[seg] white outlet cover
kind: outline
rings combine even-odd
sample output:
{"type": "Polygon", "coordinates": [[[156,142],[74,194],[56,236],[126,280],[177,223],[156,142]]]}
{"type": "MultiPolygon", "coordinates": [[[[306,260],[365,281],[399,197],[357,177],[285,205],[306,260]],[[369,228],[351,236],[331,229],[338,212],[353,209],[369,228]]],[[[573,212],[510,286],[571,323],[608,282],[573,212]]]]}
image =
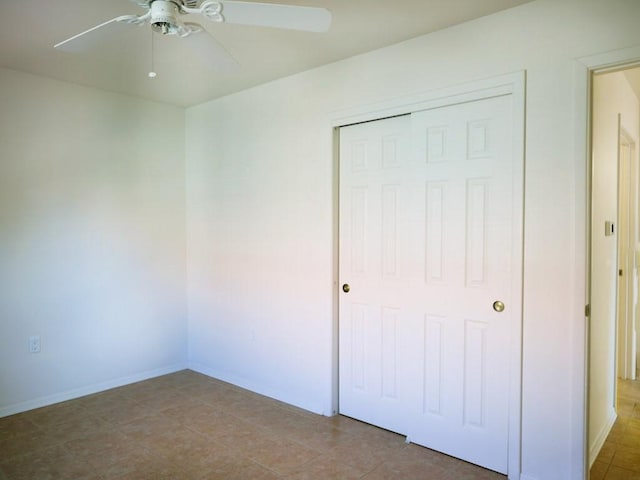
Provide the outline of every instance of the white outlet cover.
{"type": "Polygon", "coordinates": [[[41,350],[41,346],[40,337],[38,336],[32,336],[30,337],[29,338],[29,352],[32,353],[39,353],[41,350]]]}

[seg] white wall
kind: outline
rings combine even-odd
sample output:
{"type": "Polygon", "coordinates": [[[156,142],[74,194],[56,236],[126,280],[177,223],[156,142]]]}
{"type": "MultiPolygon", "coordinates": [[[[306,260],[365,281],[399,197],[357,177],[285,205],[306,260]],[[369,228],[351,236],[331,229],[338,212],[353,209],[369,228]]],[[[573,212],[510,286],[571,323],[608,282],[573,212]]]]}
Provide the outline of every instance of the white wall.
{"type": "Polygon", "coordinates": [[[616,349],[616,324],[617,249],[618,235],[604,236],[604,221],[612,221],[617,224],[618,198],[618,114],[621,127],[630,134],[637,146],[638,140],[640,107],[636,96],[622,71],[595,76],[593,90],[593,164],[592,253],[591,276],[592,280],[590,358],[591,369],[590,373],[589,446],[591,463],[595,459],[615,419],[615,394],[616,366],[615,361],[616,349]]]}
{"type": "Polygon", "coordinates": [[[527,112],[523,376],[522,479],[562,480],[582,478],[584,467],[583,330],[584,326],[586,167],[580,139],[587,126],[576,124],[576,113],[585,108],[586,98],[580,98],[577,58],[640,44],[640,2],[628,0],[540,0],[524,6],[271,83],[187,110],[187,186],[189,331],[190,361],[193,367],[320,413],[330,413],[332,405],[335,268],[334,168],[330,119],[337,111],[515,71],[527,70],[527,112]]]}
{"type": "Polygon", "coordinates": [[[186,271],[184,205],[184,110],[6,70],[0,68],[0,416],[186,366],[186,271]],[[29,354],[27,345],[29,335],[41,335],[41,354],[29,354]]]}

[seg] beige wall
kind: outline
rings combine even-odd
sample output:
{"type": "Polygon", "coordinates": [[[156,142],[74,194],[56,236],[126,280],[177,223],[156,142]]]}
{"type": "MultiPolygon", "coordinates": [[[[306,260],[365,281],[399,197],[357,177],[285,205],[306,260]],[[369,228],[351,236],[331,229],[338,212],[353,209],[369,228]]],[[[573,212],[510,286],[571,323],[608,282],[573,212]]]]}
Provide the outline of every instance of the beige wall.
{"type": "Polygon", "coordinates": [[[333,394],[335,268],[334,160],[330,119],[343,110],[365,108],[392,99],[525,69],[527,77],[523,358],[522,480],[564,480],[581,478],[584,471],[584,335],[586,211],[586,118],[579,124],[576,115],[586,109],[587,99],[581,87],[587,80],[578,58],[640,44],[640,2],[624,0],[543,0],[271,83],[187,110],[187,185],[190,345],[191,366],[317,412],[331,413],[333,394]]]}
{"type": "Polygon", "coordinates": [[[0,416],[112,386],[184,366],[186,362],[185,237],[184,208],[184,109],[162,105],[0,69],[0,416]],[[27,343],[31,335],[41,336],[41,353],[29,354],[27,343]]]}

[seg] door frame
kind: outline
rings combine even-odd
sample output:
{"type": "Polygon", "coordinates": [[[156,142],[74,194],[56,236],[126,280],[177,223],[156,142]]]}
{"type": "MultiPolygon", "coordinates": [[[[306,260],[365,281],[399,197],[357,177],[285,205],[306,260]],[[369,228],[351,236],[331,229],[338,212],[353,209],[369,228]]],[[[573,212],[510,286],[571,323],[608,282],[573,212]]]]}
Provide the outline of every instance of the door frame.
{"type": "Polygon", "coordinates": [[[599,54],[578,58],[573,63],[575,94],[574,99],[574,131],[575,173],[571,189],[576,201],[573,218],[574,254],[576,269],[576,278],[584,278],[584,285],[574,285],[573,307],[576,321],[573,327],[574,332],[572,349],[574,370],[572,389],[574,401],[571,421],[573,436],[572,450],[575,458],[575,478],[589,479],[589,376],[590,372],[589,359],[589,345],[591,289],[590,269],[591,265],[591,243],[590,238],[591,224],[592,168],[592,76],[596,71],[603,72],[609,69],[614,70],[640,64],[640,45],[599,54]]]}
{"type": "Polygon", "coordinates": [[[517,193],[514,198],[513,276],[514,280],[512,296],[514,305],[518,306],[514,318],[510,349],[511,366],[509,378],[508,479],[519,479],[521,470],[522,390],[523,299],[524,237],[525,114],[526,84],[526,71],[521,71],[441,89],[418,93],[405,97],[393,98],[366,105],[361,105],[333,112],[329,118],[333,137],[333,214],[334,235],[333,239],[334,253],[333,304],[334,318],[332,332],[333,343],[332,352],[332,413],[338,414],[339,376],[339,334],[339,287],[338,283],[339,255],[339,129],[349,125],[412,113],[418,111],[475,101],[505,95],[512,95],[513,133],[513,157],[519,160],[514,167],[514,178],[518,179],[519,184],[514,186],[517,193]]]}

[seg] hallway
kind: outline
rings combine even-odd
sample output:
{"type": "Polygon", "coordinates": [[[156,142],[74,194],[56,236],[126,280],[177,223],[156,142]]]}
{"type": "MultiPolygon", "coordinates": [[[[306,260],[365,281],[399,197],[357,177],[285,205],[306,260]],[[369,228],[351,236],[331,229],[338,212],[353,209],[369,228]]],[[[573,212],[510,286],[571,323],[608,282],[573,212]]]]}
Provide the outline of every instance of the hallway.
{"type": "Polygon", "coordinates": [[[618,380],[618,418],[591,470],[590,480],[640,480],[640,380],[618,380]]]}

